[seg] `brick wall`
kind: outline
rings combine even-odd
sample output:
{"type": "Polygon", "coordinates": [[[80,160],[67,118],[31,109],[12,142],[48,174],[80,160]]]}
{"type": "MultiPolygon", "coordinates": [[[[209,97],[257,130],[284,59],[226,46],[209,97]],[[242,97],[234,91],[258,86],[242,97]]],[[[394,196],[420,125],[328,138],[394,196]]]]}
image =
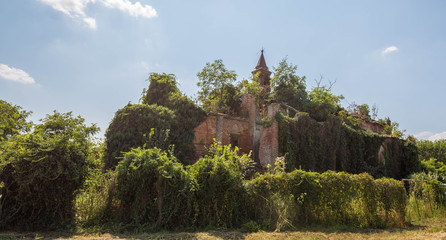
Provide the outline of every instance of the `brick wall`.
{"type": "Polygon", "coordinates": [[[205,148],[211,146],[214,140],[221,142],[224,145],[232,144],[238,145],[241,153],[249,153],[252,148],[252,140],[250,130],[249,121],[245,119],[230,116],[222,114],[210,114],[207,119],[194,129],[194,140],[193,142],[195,150],[198,156],[202,156],[205,152],[205,148]]]}
{"type": "Polygon", "coordinates": [[[279,155],[279,144],[278,140],[279,128],[277,121],[274,119],[277,112],[280,108],[278,104],[270,104],[267,109],[267,118],[273,121],[271,126],[267,127],[261,127],[260,135],[259,154],[259,159],[261,166],[265,167],[269,164],[274,167],[275,160],[279,155]]]}

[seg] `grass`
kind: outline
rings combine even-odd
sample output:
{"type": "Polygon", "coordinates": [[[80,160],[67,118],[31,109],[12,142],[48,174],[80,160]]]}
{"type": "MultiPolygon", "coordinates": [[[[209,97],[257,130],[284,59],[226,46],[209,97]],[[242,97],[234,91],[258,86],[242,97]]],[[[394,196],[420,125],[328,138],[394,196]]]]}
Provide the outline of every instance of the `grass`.
{"type": "Polygon", "coordinates": [[[407,240],[416,239],[446,239],[446,216],[422,221],[420,222],[415,222],[412,226],[404,228],[374,229],[359,229],[343,226],[338,226],[327,228],[319,226],[301,229],[291,232],[268,232],[246,233],[239,231],[218,231],[196,232],[191,233],[185,232],[166,232],[152,233],[130,234],[107,233],[91,232],[87,233],[51,232],[34,232],[24,233],[6,232],[0,233],[0,239],[55,239],[92,240],[121,239],[192,239],[208,239],[212,240],[223,239],[245,239],[249,240],[262,239],[274,239],[278,240],[291,239],[403,239],[407,240]]]}

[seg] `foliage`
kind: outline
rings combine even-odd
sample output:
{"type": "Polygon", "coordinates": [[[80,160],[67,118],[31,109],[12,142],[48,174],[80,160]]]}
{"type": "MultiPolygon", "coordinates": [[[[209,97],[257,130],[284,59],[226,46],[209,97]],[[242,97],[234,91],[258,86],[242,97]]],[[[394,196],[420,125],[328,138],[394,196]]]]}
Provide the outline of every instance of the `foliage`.
{"type": "Polygon", "coordinates": [[[398,138],[402,138],[404,135],[405,130],[400,130],[399,127],[399,123],[395,122],[392,122],[388,117],[384,119],[378,119],[378,123],[379,123],[384,126],[384,134],[389,136],[398,138]]]}
{"type": "MultiPolygon", "coordinates": [[[[169,120],[170,127],[165,126],[165,129],[170,128],[169,139],[169,143],[175,146],[175,155],[184,163],[191,163],[195,156],[191,146],[194,136],[193,129],[199,125],[204,120],[206,113],[191,100],[179,91],[176,85],[176,80],[174,74],[162,74],[152,73],[149,79],[150,81],[150,85],[144,98],[143,104],[153,105],[154,104],[168,108],[176,115],[169,120]]],[[[238,105],[228,100],[227,104],[231,106],[238,105]]],[[[224,93],[227,94],[232,94],[233,90],[229,90],[224,93]]]]}
{"type": "Polygon", "coordinates": [[[0,181],[4,184],[1,195],[1,218],[0,223],[2,228],[37,229],[52,228],[69,223],[74,219],[73,203],[76,192],[82,185],[87,174],[89,160],[91,156],[91,141],[90,136],[98,131],[97,126],[86,126],[82,117],[74,117],[69,113],[61,113],[55,112],[51,115],[47,115],[40,124],[36,125],[33,132],[12,137],[1,146],[0,163],[0,181]]]}
{"type": "Polygon", "coordinates": [[[95,226],[101,225],[115,217],[113,209],[117,206],[115,197],[114,199],[115,191],[115,185],[116,171],[103,171],[104,167],[101,160],[105,149],[105,144],[102,142],[98,142],[93,147],[93,157],[89,163],[88,172],[84,185],[76,196],[75,202],[76,216],[76,222],[80,224],[84,227],[95,226]]]}
{"type": "Polygon", "coordinates": [[[331,92],[331,86],[320,86],[320,83],[309,92],[309,96],[310,104],[309,102],[308,112],[311,117],[319,121],[325,121],[331,116],[335,115],[340,109],[340,102],[344,97],[341,95],[337,96],[331,92]]]}
{"type": "Polygon", "coordinates": [[[352,102],[348,108],[348,111],[351,115],[363,120],[367,121],[371,121],[370,111],[370,107],[366,104],[358,105],[354,102],[353,103],[352,102]]]}
{"type": "Polygon", "coordinates": [[[446,212],[446,187],[440,181],[433,179],[421,179],[416,176],[418,175],[413,175],[411,180],[408,182],[409,186],[409,196],[407,212],[407,216],[410,221],[417,221],[434,217],[441,216],[445,216],[446,212]]]}
{"type": "Polygon", "coordinates": [[[171,124],[169,136],[169,143],[175,146],[174,151],[174,155],[183,162],[181,163],[188,164],[192,163],[195,157],[195,153],[192,146],[192,142],[194,138],[194,128],[204,121],[207,114],[191,100],[179,92],[171,94],[169,98],[169,104],[163,105],[167,107],[175,113],[175,117],[170,120],[171,124]]]}
{"type": "Polygon", "coordinates": [[[146,92],[143,93],[142,102],[144,104],[150,105],[155,104],[167,107],[169,108],[171,95],[180,92],[177,86],[176,78],[174,74],[167,74],[151,73],[149,77],[150,84],[146,92]]]}
{"type": "Polygon", "coordinates": [[[238,97],[238,93],[235,92],[236,89],[233,84],[235,82],[237,75],[234,71],[226,69],[221,59],[215,60],[212,64],[208,62],[201,72],[197,73],[197,77],[199,78],[197,85],[200,89],[198,95],[199,100],[203,103],[204,108],[210,111],[227,112],[227,111],[236,110],[230,107],[233,107],[234,100],[236,103],[238,99],[233,99],[234,97],[238,97]]]}
{"type": "Polygon", "coordinates": [[[360,118],[359,118],[344,110],[342,110],[338,112],[338,116],[342,121],[342,122],[350,127],[355,129],[358,130],[362,129],[362,126],[364,122],[365,121],[360,118]]]}
{"type": "Polygon", "coordinates": [[[446,139],[442,139],[442,140],[433,141],[425,140],[421,140],[416,143],[419,152],[420,160],[428,160],[432,158],[434,158],[443,163],[446,164],[446,139]]]}
{"type": "Polygon", "coordinates": [[[114,216],[113,209],[117,205],[115,200],[113,199],[114,195],[116,171],[110,171],[102,172],[102,167],[97,167],[93,169],[90,169],[89,174],[86,179],[84,187],[80,190],[75,199],[76,221],[84,226],[96,226],[101,225],[113,219],[114,216]]]}
{"type": "Polygon", "coordinates": [[[265,87],[260,84],[260,80],[259,80],[261,73],[262,72],[256,72],[252,77],[250,81],[246,80],[243,80],[239,85],[240,90],[241,88],[241,93],[248,94],[252,95],[256,100],[257,107],[260,109],[264,108],[264,106],[265,102],[269,101],[270,95],[269,97],[269,93],[265,88],[265,87]]]}
{"type": "Polygon", "coordinates": [[[187,169],[194,181],[194,207],[195,211],[193,223],[199,227],[234,227],[239,226],[246,218],[247,213],[246,204],[246,192],[243,186],[243,178],[251,168],[252,162],[247,155],[238,156],[236,148],[233,152],[229,146],[222,146],[216,143],[210,149],[206,156],[200,159],[193,165],[187,169]]]}
{"type": "Polygon", "coordinates": [[[288,153],[286,159],[287,171],[291,171],[295,169],[300,169],[322,172],[329,170],[344,171],[352,173],[368,172],[375,177],[380,177],[385,176],[399,179],[413,172],[419,171],[416,148],[412,143],[393,138],[387,138],[383,136],[377,135],[354,129],[342,123],[339,118],[333,117],[322,123],[318,122],[313,119],[306,113],[300,112],[293,118],[283,116],[279,117],[279,151],[283,154],[288,153]],[[379,152],[382,146],[383,150],[384,162],[379,161],[379,152]]]}
{"type": "Polygon", "coordinates": [[[306,90],[306,76],[300,77],[296,74],[297,66],[289,64],[287,61],[287,58],[284,58],[277,67],[274,67],[274,76],[271,80],[271,84],[272,90],[271,97],[272,99],[280,102],[284,102],[295,108],[299,110],[304,110],[306,105],[308,104],[308,98],[306,90]]]}
{"type": "Polygon", "coordinates": [[[107,146],[104,158],[106,168],[114,168],[118,162],[123,152],[128,152],[131,148],[140,147],[146,147],[144,148],[157,147],[166,150],[174,145],[174,155],[180,159],[184,163],[190,163],[194,158],[194,152],[191,144],[194,137],[193,129],[203,121],[206,113],[178,90],[174,74],[164,74],[152,73],[149,78],[150,82],[149,88],[143,96],[142,104],[132,105],[130,104],[116,112],[115,116],[105,134],[107,146]]]}
{"type": "Polygon", "coordinates": [[[26,132],[30,130],[32,124],[26,121],[26,118],[32,113],[22,110],[21,106],[13,105],[3,100],[0,100],[0,141],[6,140],[8,138],[21,132],[26,132]]]}
{"type": "Polygon", "coordinates": [[[123,160],[117,165],[117,193],[116,197],[120,200],[120,205],[122,209],[121,218],[124,222],[144,225],[150,228],[165,228],[174,229],[186,226],[189,222],[192,211],[191,178],[180,163],[170,154],[157,148],[147,149],[136,148],[125,154],[123,160]]]}
{"type": "Polygon", "coordinates": [[[357,175],[349,174],[342,172],[337,173],[329,171],[322,174],[296,170],[290,173],[270,174],[261,175],[247,183],[247,188],[251,198],[253,218],[260,222],[271,222],[271,229],[282,230],[294,229],[295,227],[313,224],[343,224],[361,227],[401,226],[405,224],[405,190],[401,183],[392,179],[384,179],[374,180],[370,175],[365,173],[357,175]]]}
{"type": "Polygon", "coordinates": [[[446,164],[443,163],[434,158],[432,158],[428,160],[422,160],[421,162],[421,166],[424,172],[433,176],[433,179],[440,180],[438,181],[446,182],[446,164]]]}
{"type": "Polygon", "coordinates": [[[157,138],[162,138],[166,131],[168,131],[174,123],[175,116],[174,112],[162,106],[154,105],[137,104],[133,105],[129,104],[127,106],[117,111],[105,134],[106,141],[105,139],[106,148],[104,156],[105,168],[110,169],[114,168],[118,163],[124,152],[128,152],[131,148],[144,146],[151,147],[163,147],[167,150],[166,144],[162,141],[158,141],[159,144],[153,144],[153,134],[157,138]],[[151,131],[154,131],[151,139],[151,131]]]}

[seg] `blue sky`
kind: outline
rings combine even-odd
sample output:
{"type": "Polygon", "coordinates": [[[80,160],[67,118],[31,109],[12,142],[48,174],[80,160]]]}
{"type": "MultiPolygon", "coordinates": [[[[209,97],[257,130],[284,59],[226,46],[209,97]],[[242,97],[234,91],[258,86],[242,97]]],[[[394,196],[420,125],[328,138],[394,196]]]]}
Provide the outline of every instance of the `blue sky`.
{"type": "Polygon", "coordinates": [[[150,72],[173,73],[178,77],[181,91],[193,98],[197,93],[196,74],[208,63],[220,58],[229,69],[236,71],[239,80],[248,79],[257,62],[261,47],[265,48],[266,62],[271,69],[283,58],[298,66],[298,74],[307,76],[307,88],[311,89],[322,75],[325,83],[336,81],[332,92],[344,95],[343,107],[351,103],[377,105],[379,118],[389,117],[409,134],[426,139],[446,138],[446,93],[446,1],[375,0],[365,1],[304,1],[222,0],[218,1],[150,0],[1,0],[0,5],[0,98],[34,112],[31,118],[34,122],[55,110],[62,112],[70,111],[85,118],[87,122],[96,123],[104,133],[115,112],[129,102],[137,103],[150,72]]]}

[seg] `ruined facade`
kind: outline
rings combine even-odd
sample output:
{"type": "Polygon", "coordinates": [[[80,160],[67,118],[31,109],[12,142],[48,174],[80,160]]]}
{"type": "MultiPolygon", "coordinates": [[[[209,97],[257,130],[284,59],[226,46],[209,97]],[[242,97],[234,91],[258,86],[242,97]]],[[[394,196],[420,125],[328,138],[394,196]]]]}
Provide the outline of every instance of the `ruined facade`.
{"type": "MultiPolygon", "coordinates": [[[[194,129],[194,140],[193,142],[195,150],[198,156],[202,156],[207,148],[215,141],[222,143],[224,145],[230,144],[239,148],[240,153],[252,153],[253,159],[264,167],[269,164],[274,165],[275,158],[279,156],[278,135],[279,131],[278,124],[273,118],[279,109],[279,104],[271,104],[260,109],[256,98],[249,94],[244,94],[242,98],[241,111],[243,116],[232,116],[220,113],[213,113],[208,116],[207,119],[194,129]],[[261,124],[262,119],[272,120],[272,124],[265,126],[261,124]]],[[[252,74],[258,77],[258,81],[265,91],[270,92],[270,79],[271,73],[268,69],[262,50],[259,60],[255,69],[252,74]]]]}
{"type": "MultiPolygon", "coordinates": [[[[279,125],[275,118],[277,112],[282,111],[286,112],[290,108],[294,111],[298,111],[282,103],[271,103],[266,105],[263,99],[259,99],[249,94],[245,93],[242,97],[241,110],[240,116],[235,116],[219,113],[212,113],[198,126],[194,130],[194,138],[193,143],[197,156],[204,156],[205,150],[213,144],[214,140],[224,145],[238,146],[240,153],[251,153],[253,160],[265,167],[269,164],[274,166],[275,160],[279,155],[279,125]]],[[[253,73],[254,79],[259,82],[265,92],[270,93],[270,87],[271,73],[268,68],[262,50],[261,55],[253,73]]],[[[376,122],[369,121],[363,123],[362,128],[367,131],[381,134],[384,130],[382,125],[376,122]]]]}

